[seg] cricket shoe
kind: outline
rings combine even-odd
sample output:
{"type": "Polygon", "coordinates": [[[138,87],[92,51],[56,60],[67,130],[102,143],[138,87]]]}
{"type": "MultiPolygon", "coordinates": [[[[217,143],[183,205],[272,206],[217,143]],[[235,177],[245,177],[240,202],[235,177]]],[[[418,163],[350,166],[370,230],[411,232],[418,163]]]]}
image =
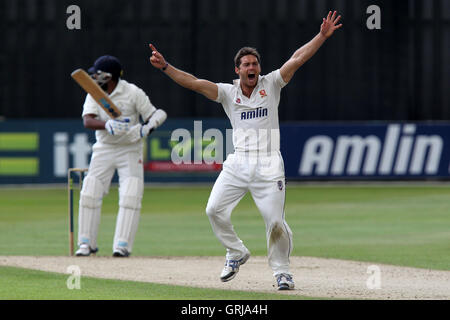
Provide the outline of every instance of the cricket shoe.
{"type": "Polygon", "coordinates": [[[231,260],[227,259],[225,263],[225,265],[222,271],[220,278],[222,282],[226,282],[231,280],[235,277],[239,270],[239,267],[245,263],[249,258],[250,256],[250,252],[246,251],[248,252],[240,259],[236,260],[231,260]]]}
{"type": "Polygon", "coordinates": [[[98,248],[93,249],[87,244],[84,243],[80,245],[78,250],[76,251],[75,255],[78,256],[90,256],[90,254],[95,254],[98,252],[98,248]]]}
{"type": "Polygon", "coordinates": [[[276,278],[278,286],[278,290],[290,290],[294,289],[295,285],[293,279],[291,275],[284,273],[277,275],[276,278]]]}
{"type": "Polygon", "coordinates": [[[113,253],[113,257],[129,257],[130,253],[129,251],[128,253],[128,250],[122,247],[119,247],[115,249],[113,253]]]}

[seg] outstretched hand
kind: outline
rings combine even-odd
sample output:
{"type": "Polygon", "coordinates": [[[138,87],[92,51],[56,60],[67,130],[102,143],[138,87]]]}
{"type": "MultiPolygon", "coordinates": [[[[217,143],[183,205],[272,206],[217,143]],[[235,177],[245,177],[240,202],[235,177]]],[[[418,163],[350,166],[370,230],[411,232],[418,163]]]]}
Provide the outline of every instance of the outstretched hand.
{"type": "Polygon", "coordinates": [[[342,24],[336,25],[339,21],[341,17],[340,14],[337,18],[336,16],[337,12],[336,11],[332,12],[331,10],[328,14],[327,19],[323,18],[323,22],[320,29],[320,33],[327,38],[329,38],[334,32],[336,30],[342,27],[342,24]]]}
{"type": "Polygon", "coordinates": [[[150,57],[150,61],[152,65],[156,68],[161,69],[166,66],[166,62],[164,58],[161,53],[157,51],[157,49],[152,45],[154,44],[149,44],[149,46],[152,51],[152,56],[150,57]]]}

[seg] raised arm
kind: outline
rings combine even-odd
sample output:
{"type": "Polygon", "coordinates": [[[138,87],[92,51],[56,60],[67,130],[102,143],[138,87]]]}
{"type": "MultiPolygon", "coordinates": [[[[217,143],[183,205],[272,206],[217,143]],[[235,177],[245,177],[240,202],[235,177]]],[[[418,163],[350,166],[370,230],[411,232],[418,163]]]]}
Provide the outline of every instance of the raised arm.
{"type": "Polygon", "coordinates": [[[336,25],[342,16],[336,17],[337,12],[335,11],[332,13],[330,10],[326,19],[324,17],[319,33],[310,41],[297,50],[287,62],[281,67],[280,72],[283,79],[287,84],[299,68],[315,54],[325,41],[327,39],[334,33],[334,31],[342,27],[342,24],[336,25]]]}
{"type": "Polygon", "coordinates": [[[216,100],[218,96],[218,86],[214,83],[210,81],[202,79],[199,79],[192,75],[176,68],[168,63],[166,61],[161,53],[151,44],[149,46],[152,51],[152,55],[150,59],[151,64],[156,68],[161,70],[165,73],[174,81],[178,84],[186,88],[194,91],[199,93],[212,100],[216,100]]]}

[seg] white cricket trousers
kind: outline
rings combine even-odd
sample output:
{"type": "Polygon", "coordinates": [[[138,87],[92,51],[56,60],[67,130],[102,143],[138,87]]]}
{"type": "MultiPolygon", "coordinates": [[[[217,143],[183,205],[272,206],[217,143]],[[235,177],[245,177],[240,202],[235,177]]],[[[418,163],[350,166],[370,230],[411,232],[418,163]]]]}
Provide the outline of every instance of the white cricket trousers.
{"type": "Polygon", "coordinates": [[[289,274],[289,256],[293,247],[291,230],[285,220],[285,181],[283,160],[279,151],[270,156],[249,156],[236,153],[230,154],[224,163],[223,168],[212,189],[207,205],[206,211],[214,233],[227,251],[226,259],[240,259],[248,250],[235,232],[231,220],[231,212],[249,190],[265,222],[268,253],[268,261],[274,275],[285,273],[289,274]]]}
{"type": "Polygon", "coordinates": [[[144,184],[143,173],[142,149],[141,145],[132,145],[124,146],[106,145],[98,143],[94,145],[88,172],[80,196],[79,221],[79,243],[89,243],[94,250],[97,245],[97,237],[100,220],[100,214],[103,196],[107,194],[109,190],[111,181],[116,170],[117,170],[119,178],[119,207],[113,244],[113,250],[118,247],[125,247],[131,253],[138,226],[144,184]]]}

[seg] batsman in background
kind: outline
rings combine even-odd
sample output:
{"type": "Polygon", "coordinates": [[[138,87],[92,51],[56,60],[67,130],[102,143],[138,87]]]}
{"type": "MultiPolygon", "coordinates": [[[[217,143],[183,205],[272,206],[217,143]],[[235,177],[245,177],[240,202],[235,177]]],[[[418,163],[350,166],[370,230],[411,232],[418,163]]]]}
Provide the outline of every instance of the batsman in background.
{"type": "Polygon", "coordinates": [[[143,90],[121,78],[123,72],[121,62],[114,56],[102,56],[96,60],[93,66],[88,71],[94,79],[109,96],[113,103],[118,107],[122,114],[119,118],[111,119],[95,100],[88,94],[84,103],[82,115],[85,128],[95,130],[96,138],[87,176],[84,180],[79,203],[79,225],[78,242],[79,248],[76,252],[76,256],[87,256],[98,251],[97,244],[97,238],[103,197],[108,193],[112,178],[116,169],[119,177],[119,207],[113,244],[113,257],[126,257],[131,254],[138,225],[144,186],[143,155],[143,142],[150,132],[162,124],[168,116],[163,110],[155,108],[143,90]],[[144,125],[139,121],[143,119],[144,125]]]}
{"type": "Polygon", "coordinates": [[[168,63],[160,52],[150,43],[152,54],[150,61],[154,67],[160,69],[179,85],[199,93],[216,102],[221,103],[232,124],[235,153],[229,155],[224,163],[223,168],[213,187],[207,204],[206,211],[215,234],[227,251],[225,266],[220,276],[221,281],[228,281],[234,278],[239,270],[240,265],[244,264],[250,256],[250,252],[238,237],[231,222],[231,211],[249,190],[265,221],[269,264],[277,281],[278,290],[294,289],[294,282],[289,269],[289,258],[292,248],[292,233],[285,220],[285,181],[283,160],[279,148],[280,144],[278,110],[281,89],[290,81],[294,74],[342,24],[336,25],[341,17],[330,11],[327,17],[323,19],[319,33],[310,41],[297,50],[281,68],[261,77],[260,56],[256,49],[247,47],[240,49],[235,58],[235,71],[239,78],[231,84],[215,83],[201,79],[178,69],[168,63]],[[245,134],[247,132],[257,132],[256,140],[245,134]]]}

